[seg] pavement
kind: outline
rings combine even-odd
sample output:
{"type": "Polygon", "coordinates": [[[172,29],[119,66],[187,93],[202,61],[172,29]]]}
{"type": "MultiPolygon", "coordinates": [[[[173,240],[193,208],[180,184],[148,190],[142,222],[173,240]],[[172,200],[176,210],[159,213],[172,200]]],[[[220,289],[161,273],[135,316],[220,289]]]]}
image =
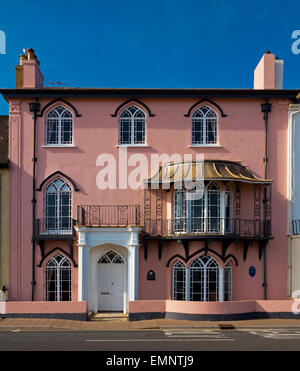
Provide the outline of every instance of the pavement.
{"type": "Polygon", "coordinates": [[[300,329],[300,320],[284,319],[242,320],[244,321],[193,321],[181,320],[163,319],[139,321],[130,322],[125,318],[103,318],[105,317],[87,321],[80,321],[61,319],[29,318],[4,318],[0,319],[0,331],[19,330],[58,330],[81,331],[106,331],[115,330],[119,331],[142,330],[155,330],[171,328],[202,328],[219,329],[223,327],[230,329],[261,328],[291,328],[300,329]]]}

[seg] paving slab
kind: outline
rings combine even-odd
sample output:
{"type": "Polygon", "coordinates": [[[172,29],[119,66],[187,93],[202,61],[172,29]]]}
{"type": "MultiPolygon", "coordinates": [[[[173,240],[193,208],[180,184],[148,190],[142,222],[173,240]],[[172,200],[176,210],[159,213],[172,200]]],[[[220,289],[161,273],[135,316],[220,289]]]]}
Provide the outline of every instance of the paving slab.
{"type": "Polygon", "coordinates": [[[135,330],[156,330],[168,328],[217,328],[219,329],[222,324],[229,329],[231,324],[234,329],[253,328],[278,328],[283,327],[300,328],[300,320],[284,319],[244,320],[246,321],[193,321],[181,320],[163,319],[139,321],[133,322],[121,320],[108,320],[80,321],[60,319],[23,318],[6,318],[0,320],[0,330],[58,330],[89,331],[101,331],[116,330],[120,331],[135,330]]]}

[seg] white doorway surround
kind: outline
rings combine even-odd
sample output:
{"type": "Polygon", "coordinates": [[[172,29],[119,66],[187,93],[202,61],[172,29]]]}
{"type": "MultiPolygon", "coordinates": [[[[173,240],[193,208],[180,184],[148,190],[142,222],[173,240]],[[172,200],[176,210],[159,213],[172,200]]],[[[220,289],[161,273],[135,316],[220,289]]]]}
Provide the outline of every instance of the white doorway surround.
{"type": "Polygon", "coordinates": [[[139,248],[139,239],[140,227],[115,228],[100,228],[75,226],[75,228],[78,233],[78,301],[87,301],[88,305],[88,309],[96,313],[99,311],[117,311],[128,312],[128,301],[138,300],[138,270],[139,248]],[[107,258],[108,263],[104,263],[107,258]]]}

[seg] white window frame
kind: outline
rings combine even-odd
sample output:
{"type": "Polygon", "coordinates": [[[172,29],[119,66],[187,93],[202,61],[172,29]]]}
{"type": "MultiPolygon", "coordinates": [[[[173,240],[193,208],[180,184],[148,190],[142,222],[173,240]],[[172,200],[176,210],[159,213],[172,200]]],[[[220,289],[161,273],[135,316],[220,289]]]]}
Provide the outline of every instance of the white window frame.
{"type": "Polygon", "coordinates": [[[72,266],[69,260],[61,254],[57,252],[57,254],[51,257],[47,262],[45,266],[44,272],[45,276],[45,301],[51,301],[49,300],[48,299],[48,276],[47,274],[48,270],[54,270],[56,271],[55,276],[56,284],[55,295],[55,299],[57,299],[53,301],[62,301],[61,280],[62,272],[60,272],[64,269],[69,271],[69,292],[68,290],[69,296],[69,301],[72,301],[72,266]],[[49,266],[50,261],[51,262],[55,262],[55,266],[49,266]],[[68,266],[62,266],[63,262],[68,262],[68,266]],[[59,255],[61,257],[61,261],[59,262],[56,260],[59,255]]]}
{"type": "Polygon", "coordinates": [[[228,284],[225,280],[225,270],[229,270],[229,282],[228,301],[232,301],[232,266],[229,261],[225,267],[220,267],[216,259],[208,255],[203,255],[198,257],[191,261],[188,267],[184,267],[183,263],[178,260],[175,263],[172,268],[172,298],[174,301],[176,296],[175,289],[175,269],[185,269],[185,297],[184,301],[192,301],[191,298],[192,297],[191,292],[191,278],[193,270],[198,270],[202,271],[201,280],[201,284],[204,291],[200,293],[203,300],[200,301],[206,302],[209,297],[208,285],[209,281],[209,270],[215,270],[217,275],[216,288],[216,301],[224,301],[225,295],[225,285],[228,284]],[[198,261],[200,263],[198,267],[193,267],[193,264],[198,261]],[[207,262],[203,262],[204,257],[208,258],[207,262]],[[215,266],[213,267],[209,266],[212,262],[215,266]],[[179,262],[180,267],[176,266],[179,262]]]}
{"type": "Polygon", "coordinates": [[[68,109],[61,105],[51,108],[46,116],[45,135],[45,145],[42,147],[75,147],[74,144],[74,116],[72,112],[68,109]],[[49,121],[47,121],[52,119],[49,116],[51,112],[52,112],[55,111],[58,115],[58,126],[57,143],[48,143],[48,133],[49,127],[48,129],[49,121]],[[72,140],[68,143],[62,143],[62,121],[65,118],[61,116],[66,112],[67,112],[72,116],[69,118],[71,122],[71,136],[72,140]],[[58,107],[63,109],[62,113],[57,112],[58,107]]]}
{"type": "Polygon", "coordinates": [[[67,182],[60,178],[56,178],[47,185],[44,192],[44,230],[46,234],[61,234],[59,235],[68,234],[66,235],[72,234],[72,200],[73,196],[72,191],[70,186],[67,182]],[[61,227],[62,223],[61,206],[62,208],[61,199],[61,195],[65,192],[69,192],[69,213],[68,217],[69,221],[69,228],[65,229],[61,227]],[[48,217],[48,203],[47,196],[51,193],[55,194],[56,201],[55,208],[55,217],[48,217]],[[49,218],[54,218],[55,222],[56,228],[47,228],[49,218]],[[56,182],[61,181],[62,183],[58,189],[56,182]],[[68,191],[61,190],[65,187],[68,187],[68,191]],[[48,190],[52,187],[56,189],[53,191],[48,190]]]}
{"type": "Polygon", "coordinates": [[[122,110],[122,111],[119,116],[119,132],[118,147],[148,147],[147,142],[147,117],[145,112],[139,107],[134,105],[131,105],[122,110]],[[144,116],[143,118],[144,122],[144,139],[143,143],[135,143],[135,119],[136,121],[135,115],[138,111],[142,112],[144,116]],[[130,112],[131,117],[127,119],[131,121],[130,126],[130,143],[121,143],[121,139],[122,115],[126,111],[130,112]],[[133,114],[128,110],[133,107],[136,109],[136,112],[133,114]]]}
{"type": "MultiPolygon", "coordinates": [[[[203,233],[204,234],[223,234],[232,232],[233,199],[231,187],[227,185],[224,190],[216,181],[210,181],[205,187],[203,195],[204,198],[203,203],[203,217],[199,219],[201,219],[201,225],[203,225],[203,229],[197,230],[192,230],[191,226],[192,224],[192,218],[191,214],[193,198],[187,198],[185,193],[190,192],[184,189],[179,190],[175,190],[174,194],[173,203],[173,228],[175,233],[178,234],[182,233],[185,234],[203,233]],[[219,229],[211,232],[209,225],[209,192],[219,192],[219,216],[216,218],[219,219],[219,229]],[[177,209],[176,202],[176,197],[181,194],[180,198],[184,198],[184,204],[185,216],[176,216],[177,209]],[[226,231],[226,193],[230,194],[230,218],[229,218],[231,225],[230,231],[226,231]],[[176,220],[180,220],[183,227],[176,231],[176,220]],[[218,191],[208,189],[214,184],[216,184],[218,188],[218,191]]],[[[179,208],[182,210],[182,207],[179,208]]]]}
{"type": "Polygon", "coordinates": [[[224,301],[225,293],[225,283],[226,285],[225,278],[225,273],[228,269],[229,273],[229,282],[228,297],[228,301],[232,301],[232,267],[230,263],[228,262],[224,268],[224,294],[223,299],[224,301]]]}
{"type": "Polygon", "coordinates": [[[219,116],[215,110],[210,107],[206,105],[203,105],[195,110],[192,115],[191,130],[191,143],[190,147],[221,147],[219,139],[219,116]],[[200,119],[200,117],[198,118],[194,118],[194,116],[197,112],[203,110],[201,109],[206,108],[209,110],[203,117],[203,126],[202,139],[202,143],[197,143],[193,142],[194,120],[200,119]],[[216,124],[215,137],[215,142],[213,143],[207,143],[206,138],[207,124],[207,120],[212,118],[206,117],[206,116],[209,112],[213,112],[215,115],[216,124]]]}
{"type": "Polygon", "coordinates": [[[187,285],[187,273],[186,269],[184,265],[181,261],[176,261],[173,266],[172,269],[172,299],[176,301],[175,297],[177,296],[177,292],[176,294],[175,289],[177,287],[176,275],[176,271],[182,271],[184,275],[184,296],[184,300],[186,300],[186,296],[187,288],[186,283],[187,285]]]}

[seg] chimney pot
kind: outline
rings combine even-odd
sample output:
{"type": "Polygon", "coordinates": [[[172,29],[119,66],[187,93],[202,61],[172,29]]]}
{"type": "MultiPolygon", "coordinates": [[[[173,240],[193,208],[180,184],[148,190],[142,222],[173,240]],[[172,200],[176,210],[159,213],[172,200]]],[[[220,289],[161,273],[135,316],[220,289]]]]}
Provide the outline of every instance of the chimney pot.
{"type": "Polygon", "coordinates": [[[26,60],[27,60],[27,56],[23,54],[21,54],[20,57],[20,66],[22,66],[25,59],[26,60]]]}
{"type": "Polygon", "coordinates": [[[28,60],[36,60],[36,57],[33,49],[29,48],[27,51],[28,60]]]}

